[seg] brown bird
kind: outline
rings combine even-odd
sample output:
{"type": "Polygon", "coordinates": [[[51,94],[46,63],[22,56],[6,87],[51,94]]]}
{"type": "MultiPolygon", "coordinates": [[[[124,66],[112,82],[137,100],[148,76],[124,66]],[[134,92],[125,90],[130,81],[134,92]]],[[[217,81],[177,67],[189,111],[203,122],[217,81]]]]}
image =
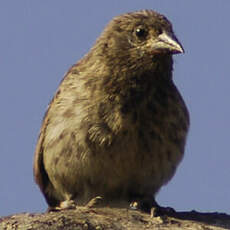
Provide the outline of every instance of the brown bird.
{"type": "Polygon", "coordinates": [[[103,198],[102,204],[119,206],[130,202],[143,209],[147,210],[156,204],[155,196],[159,189],[171,179],[183,156],[189,124],[189,115],[184,102],[172,80],[173,63],[172,54],[184,53],[182,46],[174,34],[171,23],[162,15],[152,10],[142,10],[115,17],[106,27],[90,51],[76,64],[67,73],[61,83],[45,115],[41,129],[36,149],[34,163],[34,173],[35,179],[45,197],[50,209],[57,209],[68,208],[74,205],[85,205],[92,199],[99,196],[103,198]]]}

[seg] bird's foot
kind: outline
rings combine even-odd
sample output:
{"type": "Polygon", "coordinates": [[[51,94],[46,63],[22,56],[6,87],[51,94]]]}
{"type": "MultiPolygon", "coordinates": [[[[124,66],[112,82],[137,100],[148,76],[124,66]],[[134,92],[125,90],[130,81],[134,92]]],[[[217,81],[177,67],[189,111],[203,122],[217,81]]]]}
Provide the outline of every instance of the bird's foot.
{"type": "Polygon", "coordinates": [[[100,203],[101,205],[101,203],[103,199],[102,197],[98,196],[94,198],[89,201],[86,205],[86,207],[91,208],[97,207],[100,203]]]}
{"type": "Polygon", "coordinates": [[[48,212],[54,211],[53,212],[57,211],[56,212],[58,211],[72,209],[76,209],[76,202],[73,200],[66,200],[61,202],[60,202],[59,206],[54,207],[50,207],[48,208],[48,212]]]}
{"type": "Polygon", "coordinates": [[[59,207],[60,207],[61,210],[70,209],[75,209],[76,207],[76,202],[73,200],[66,200],[61,202],[59,207]]]}
{"type": "Polygon", "coordinates": [[[159,206],[152,207],[150,211],[151,218],[152,217],[163,216],[167,215],[165,216],[170,216],[176,212],[173,208],[169,207],[162,207],[158,205],[159,206]]]}
{"type": "Polygon", "coordinates": [[[150,198],[152,199],[144,199],[137,201],[135,201],[130,204],[130,208],[136,210],[140,210],[151,214],[151,217],[163,216],[165,215],[169,216],[176,212],[175,211],[173,208],[169,207],[163,207],[159,206],[155,200],[155,199],[150,198]]]}

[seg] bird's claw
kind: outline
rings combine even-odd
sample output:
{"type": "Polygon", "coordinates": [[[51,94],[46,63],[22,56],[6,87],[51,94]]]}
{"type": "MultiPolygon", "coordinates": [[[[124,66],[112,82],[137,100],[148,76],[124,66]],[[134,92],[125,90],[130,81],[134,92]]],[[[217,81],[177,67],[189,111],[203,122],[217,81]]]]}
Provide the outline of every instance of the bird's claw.
{"type": "Polygon", "coordinates": [[[91,208],[98,206],[101,202],[102,202],[103,198],[99,196],[96,197],[92,199],[87,203],[86,207],[91,208]]]}

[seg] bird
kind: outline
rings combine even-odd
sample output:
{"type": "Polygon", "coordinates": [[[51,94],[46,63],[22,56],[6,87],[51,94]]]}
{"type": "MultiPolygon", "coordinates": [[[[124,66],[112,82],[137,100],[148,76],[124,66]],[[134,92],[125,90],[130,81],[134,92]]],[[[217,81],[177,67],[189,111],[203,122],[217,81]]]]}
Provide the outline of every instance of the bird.
{"type": "Polygon", "coordinates": [[[184,101],[173,81],[173,55],[185,53],[183,47],[174,33],[171,22],[163,15],[151,9],[146,9],[122,14],[113,18],[106,26],[88,53],[69,69],[65,75],[47,109],[41,127],[35,151],[33,170],[35,180],[44,196],[50,210],[61,210],[79,206],[87,206],[92,201],[101,199],[101,205],[115,207],[135,207],[146,210],[158,205],[155,198],[161,187],[170,181],[183,157],[189,128],[189,113],[184,101]]]}

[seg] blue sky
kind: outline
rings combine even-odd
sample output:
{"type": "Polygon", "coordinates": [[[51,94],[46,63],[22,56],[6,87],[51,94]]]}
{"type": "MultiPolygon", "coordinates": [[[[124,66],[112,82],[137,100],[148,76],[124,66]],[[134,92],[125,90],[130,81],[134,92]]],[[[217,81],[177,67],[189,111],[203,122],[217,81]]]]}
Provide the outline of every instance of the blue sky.
{"type": "Polygon", "coordinates": [[[230,213],[230,158],[229,149],[230,137],[229,133],[230,127],[230,72],[229,68],[230,34],[230,1],[218,0],[195,0],[191,1],[177,0],[157,0],[153,1],[143,0],[90,1],[62,0],[37,1],[25,0],[0,1],[0,77],[1,81],[0,88],[1,107],[0,124],[0,151],[1,155],[0,166],[0,216],[21,212],[44,212],[47,206],[41,193],[33,181],[32,168],[33,155],[42,119],[48,104],[64,74],[72,64],[78,60],[87,52],[110,19],[119,14],[141,9],[153,9],[166,15],[172,22],[177,36],[185,48],[186,53],[175,57],[174,80],[185,100],[190,111],[191,119],[191,125],[184,159],[180,165],[175,176],[168,184],[162,188],[157,197],[158,202],[164,206],[171,206],[178,210],[216,211],[230,213]]]}

